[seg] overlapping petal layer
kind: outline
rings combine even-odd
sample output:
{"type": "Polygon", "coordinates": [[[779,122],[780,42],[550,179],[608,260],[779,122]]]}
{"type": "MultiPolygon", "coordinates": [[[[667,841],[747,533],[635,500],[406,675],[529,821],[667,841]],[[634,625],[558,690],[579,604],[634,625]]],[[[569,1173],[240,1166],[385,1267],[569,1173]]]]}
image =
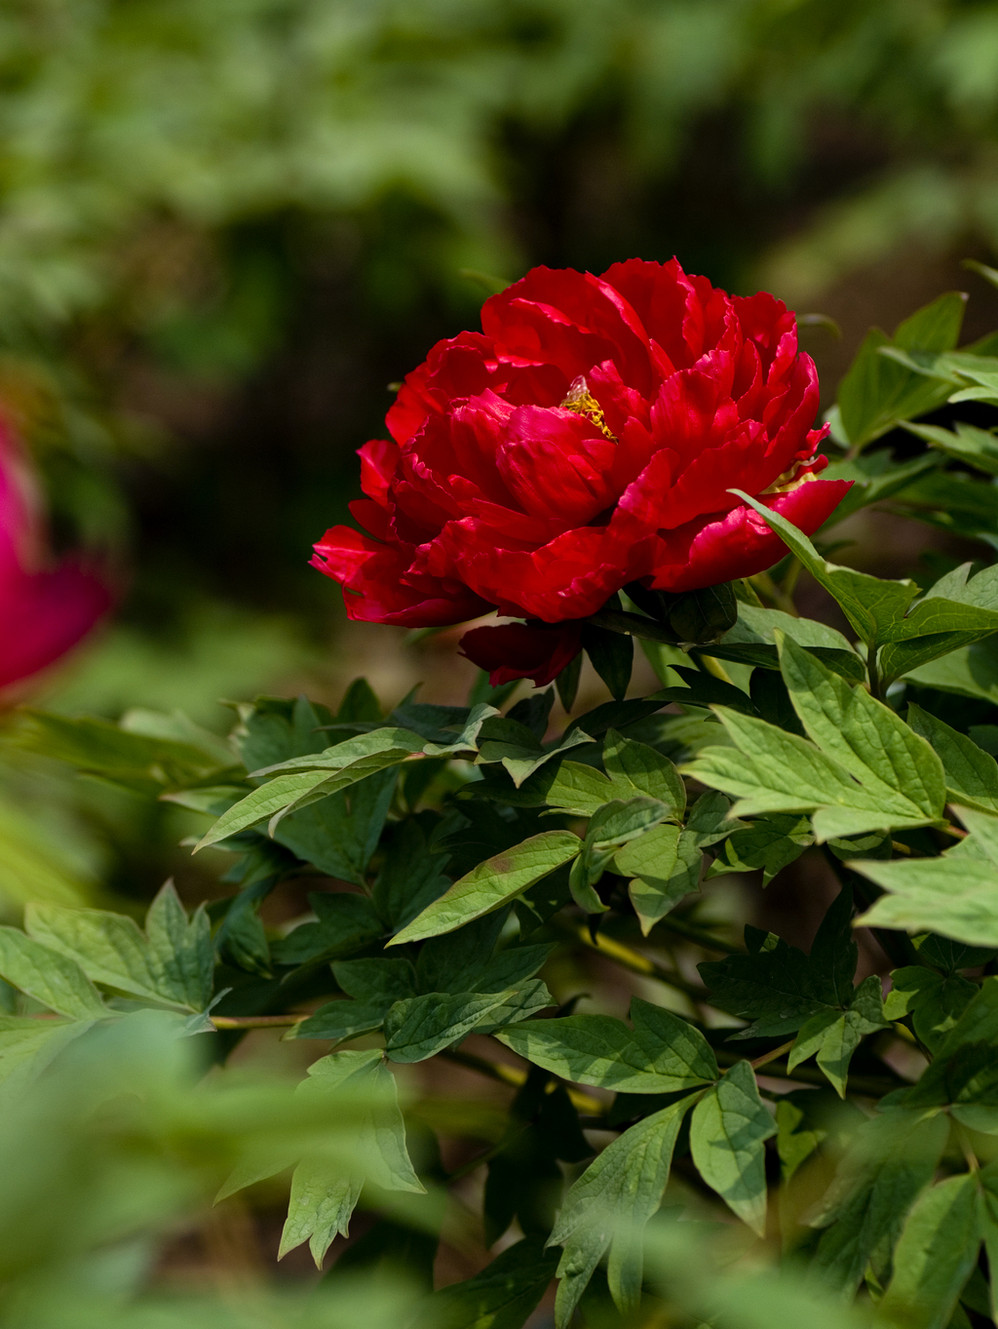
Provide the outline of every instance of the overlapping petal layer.
{"type": "MultiPolygon", "coordinates": [[[[405,381],[387,418],[391,440],[375,440],[361,449],[363,499],[351,507],[367,534],[336,526],[316,546],[314,565],[341,583],[350,617],[413,626],[448,625],[491,610],[543,624],[578,624],[631,581],[666,591],[692,590],[762,571],[785,551],[760,516],[730,493],[735,487],[753,494],[811,534],[836,507],[849,485],[815,478],[826,462],[817,452],[825,431],[811,429],[819,402],[814,362],[798,351],[795,316],[770,294],[734,299],[678,265],[629,260],[602,275],[537,268],[484,305],[481,332],[440,342],[405,381]]],[[[464,640],[468,654],[484,664],[506,649],[506,664],[489,664],[494,676],[546,678],[579,635],[508,626],[474,631],[464,640]]]]}

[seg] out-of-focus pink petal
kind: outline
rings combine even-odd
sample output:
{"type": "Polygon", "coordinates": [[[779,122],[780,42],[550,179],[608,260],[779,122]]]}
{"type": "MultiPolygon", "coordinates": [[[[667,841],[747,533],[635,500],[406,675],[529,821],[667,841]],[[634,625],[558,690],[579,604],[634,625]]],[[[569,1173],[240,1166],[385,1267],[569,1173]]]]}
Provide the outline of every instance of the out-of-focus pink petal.
{"type": "Polygon", "coordinates": [[[112,602],[112,595],[104,579],[81,562],[67,561],[53,570],[6,579],[0,591],[0,689],[19,682],[50,666],[80,642],[108,610],[112,602]]]}

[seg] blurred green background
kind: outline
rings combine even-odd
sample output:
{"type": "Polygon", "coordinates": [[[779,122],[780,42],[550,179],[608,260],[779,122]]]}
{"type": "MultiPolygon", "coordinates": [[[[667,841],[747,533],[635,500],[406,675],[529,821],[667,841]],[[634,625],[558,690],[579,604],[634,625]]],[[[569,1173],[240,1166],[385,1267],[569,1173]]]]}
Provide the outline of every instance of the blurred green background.
{"type": "MultiPolygon", "coordinates": [[[[537,262],[600,270],[624,257],[670,258],[736,292],[769,287],[798,310],[830,313],[843,328],[841,341],[817,325],[804,334],[830,390],[869,322],[892,323],[944,287],[966,283],[959,258],[993,259],[998,241],[998,4],[984,0],[370,0],[7,0],[0,8],[0,399],[31,447],[48,485],[55,539],[112,550],[126,587],[114,625],[44,682],[39,699],[59,709],[116,716],[129,707],[180,708],[220,731],[229,722],[217,699],[302,690],[327,700],[363,671],[391,702],[417,677],[430,677],[425,700],[454,685],[453,640],[408,647],[401,631],[345,624],[337,588],[306,566],[311,546],[357,491],[354,449],[381,430],[390,390],[438,338],[475,325],[490,274],[512,279],[537,262]]],[[[173,866],[192,895],[203,888],[183,850],[169,854],[187,815],[91,789],[9,749],[0,825],[7,846],[0,890],[13,904],[48,871],[51,895],[92,894],[99,882],[146,899],[173,866]],[[45,805],[45,827],[24,813],[45,805]]],[[[979,285],[968,334],[995,325],[995,295],[979,285]]]]}

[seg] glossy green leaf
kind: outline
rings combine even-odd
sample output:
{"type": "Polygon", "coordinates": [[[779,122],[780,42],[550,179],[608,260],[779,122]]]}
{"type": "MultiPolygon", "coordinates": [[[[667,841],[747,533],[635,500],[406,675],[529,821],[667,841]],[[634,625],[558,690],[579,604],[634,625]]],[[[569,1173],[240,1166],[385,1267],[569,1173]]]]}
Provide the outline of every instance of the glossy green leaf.
{"type": "Polygon", "coordinates": [[[827,561],[819,555],[807,537],[782,516],[742,491],[730,490],[758,512],[816,580],[836,601],[860,638],[875,649],[886,638],[891,628],[902,620],[909,606],[919,593],[917,585],[909,580],[896,581],[884,580],[827,561]]]}

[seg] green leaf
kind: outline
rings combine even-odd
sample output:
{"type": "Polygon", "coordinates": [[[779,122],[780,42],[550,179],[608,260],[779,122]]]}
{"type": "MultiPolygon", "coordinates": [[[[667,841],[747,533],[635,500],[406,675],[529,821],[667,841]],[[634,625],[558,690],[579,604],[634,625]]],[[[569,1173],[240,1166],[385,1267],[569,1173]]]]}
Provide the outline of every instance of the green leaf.
{"type": "Polygon", "coordinates": [[[709,648],[709,655],[777,670],[779,666],[776,639],[777,630],[809,650],[830,667],[852,681],[862,682],[866,675],[864,663],[845,636],[833,628],[809,618],[796,617],[778,610],[740,603],[737,622],[721,641],[709,648]]]}
{"type": "Polygon", "coordinates": [[[55,1019],[41,1020],[28,1016],[0,1015],[0,1104],[8,1104],[22,1100],[25,1090],[69,1043],[74,1041],[92,1027],[93,1019],[55,1019]]]}
{"type": "Polygon", "coordinates": [[[859,987],[845,1011],[821,1011],[809,1018],[802,1026],[788,1058],[788,1069],[792,1070],[809,1057],[816,1054],[817,1063],[839,1095],[844,1099],[849,1065],[853,1054],[864,1036],[889,1026],[884,1014],[880,978],[871,974],[859,987]]]}
{"type": "MultiPolygon", "coordinates": [[[[980,1172],[981,1192],[981,1216],[984,1246],[990,1270],[998,1269],[998,1168],[994,1163],[990,1163],[980,1172]]],[[[990,1308],[992,1319],[998,1320],[998,1280],[992,1275],[989,1288],[990,1298],[990,1308]]]]}
{"type": "Polygon", "coordinates": [[[369,899],[359,894],[343,893],[314,893],[309,896],[309,903],[317,916],[317,921],[300,924],[285,936],[271,943],[271,954],[275,964],[296,965],[312,961],[343,959],[365,949],[383,937],[386,930],[375,907],[369,899]]]}
{"type": "Polygon", "coordinates": [[[841,1164],[832,1188],[812,1217],[812,1222],[827,1229],[819,1241],[814,1260],[815,1271],[835,1287],[852,1294],[870,1264],[876,1277],[883,1282],[889,1269],[892,1250],[912,1202],[931,1181],[949,1134],[949,1124],[942,1113],[890,1108],[861,1124],[853,1133],[851,1145],[841,1164]]]}
{"type": "Polygon", "coordinates": [[[701,1099],[694,1109],[690,1129],[690,1145],[694,1163],[704,1181],[717,1192],[733,1212],[760,1236],[765,1235],[767,1198],[764,1141],[777,1133],[773,1118],[761,1100],[752,1067],[747,1061],[738,1061],[701,1099]]]}
{"type": "Polygon", "coordinates": [[[632,636],[597,627],[590,623],[585,623],[582,630],[582,645],[596,672],[606,685],[611,695],[618,700],[623,700],[630,682],[633,665],[634,643],[632,636]]]}
{"type": "Polygon", "coordinates": [[[917,932],[930,931],[971,945],[998,946],[998,895],[995,890],[995,865],[989,862],[976,861],[967,856],[943,857],[890,861],[856,860],[848,864],[852,869],[871,880],[888,894],[876,901],[857,921],[860,925],[917,932]]]}
{"type": "Polygon", "coordinates": [[[895,1021],[910,1013],[917,1038],[933,1053],[937,1051],[944,1037],[956,1024],[961,1014],[978,990],[975,984],[957,974],[942,974],[919,965],[902,967],[891,973],[892,986],[884,1001],[885,1018],[895,1021]]]}
{"type": "Polygon", "coordinates": [[[762,870],[764,887],[777,873],[800,856],[815,841],[808,819],[791,814],[775,815],[756,819],[750,827],[735,831],[718,846],[707,874],[708,879],[730,872],[746,872],[762,870]]]}
{"type": "Polygon", "coordinates": [[[548,831],[536,835],[480,864],[455,883],[395,936],[389,944],[394,945],[446,933],[501,907],[579,853],[582,843],[578,836],[566,831],[548,831]]]}
{"type": "Polygon", "coordinates": [[[555,1274],[557,1256],[545,1251],[536,1240],[523,1239],[506,1249],[481,1271],[466,1281],[452,1284],[435,1292],[418,1306],[412,1329],[520,1329],[530,1318],[555,1274]]]}
{"type": "MultiPolygon", "coordinates": [[[[393,1062],[407,1063],[421,1061],[461,1040],[500,1008],[514,1006],[520,994],[514,989],[496,993],[430,993],[396,1002],[387,1013],[384,1024],[386,1054],[393,1062]]],[[[543,984],[536,983],[528,985],[533,1010],[553,1003],[543,984]]]]}
{"type": "Polygon", "coordinates": [[[400,764],[421,751],[424,743],[421,737],[403,729],[384,727],[356,736],[315,755],[304,755],[255,772],[253,776],[277,775],[226,812],[195,847],[196,851],[267,819],[269,834],[273,835],[279,822],[292,812],[335,794],[373,775],[400,764]]]}
{"type": "Polygon", "coordinates": [[[346,1235],[350,1216],[365,1182],[369,1181],[388,1190],[422,1193],[424,1189],[412,1168],[406,1147],[404,1122],[398,1104],[395,1083],[378,1050],[337,1052],[310,1065],[307,1080],[300,1085],[295,1096],[328,1109],[334,1119],[343,1094],[355,1102],[361,1094],[370,1100],[360,1122],[353,1125],[351,1146],[358,1162],[354,1170],[344,1169],[328,1157],[318,1154],[303,1157],[296,1167],[292,1182],[291,1208],[282,1235],[279,1258],[307,1239],[318,1267],[337,1232],[346,1235]]]}
{"type": "Polygon", "coordinates": [[[411,965],[407,960],[381,957],[343,961],[332,964],[333,975],[338,985],[352,1000],[336,1000],[319,1007],[310,1017],[295,1028],[294,1038],[322,1038],[337,1041],[380,1028],[389,1009],[396,1002],[416,995],[415,976],[411,965]]]}
{"type": "Polygon", "coordinates": [[[654,826],[615,852],[613,856],[614,870],[631,878],[628,892],[644,935],[686,895],[698,889],[703,856],[694,834],[670,824],[654,826]]]}
{"type": "Polygon", "coordinates": [[[282,818],[273,831],[274,840],[320,871],[336,878],[362,885],[366,883],[367,867],[378,846],[395,790],[398,771],[390,768],[378,775],[368,777],[347,789],[326,797],[319,803],[304,807],[282,818]]]}
{"type": "Polygon", "coordinates": [[[214,961],[209,922],[202,906],[189,922],[172,883],[164,885],[147,913],[145,934],[126,916],[105,911],[33,904],[26,910],[25,929],[31,937],[76,962],[91,980],[143,999],[177,1005],[194,1012],[206,1009],[212,994],[214,961]]]}
{"type": "Polygon", "coordinates": [[[624,1314],[635,1311],[639,1299],[642,1276],[641,1234],[645,1225],[659,1207],[669,1175],[674,1148],[682,1120],[697,1098],[690,1095],[633,1125],[606,1148],[569,1190],[549,1240],[564,1248],[557,1270],[560,1281],[556,1302],[556,1322],[560,1327],[568,1324],[589,1281],[608,1247],[610,1251],[608,1278],[613,1299],[624,1314]]]}
{"type": "Polygon", "coordinates": [[[958,421],[952,431],[937,426],[906,424],[905,429],[949,456],[992,475],[998,475],[998,440],[992,432],[958,421]]]}
{"type": "MultiPolygon", "coordinates": [[[[165,788],[174,789],[207,782],[211,778],[218,782],[221,776],[236,765],[214,735],[204,735],[206,746],[131,731],[109,721],[86,717],[71,717],[27,709],[18,712],[13,737],[19,746],[69,764],[77,769],[138,791],[157,795],[165,788]]],[[[190,726],[199,737],[202,732],[190,726]]]]}
{"type": "Polygon", "coordinates": [[[929,743],[940,759],[943,767],[948,800],[970,807],[998,813],[998,762],[969,738],[912,703],[908,706],[907,719],[912,729],[929,743]]]}
{"type": "Polygon", "coordinates": [[[947,400],[952,387],[949,381],[939,382],[886,357],[882,350],[894,347],[906,352],[938,352],[951,350],[958,342],[966,298],[962,292],[949,292],[913,314],[898,327],[892,340],[877,328],[870,331],[839,388],[838,403],[839,417],[848,441],[857,449],[887,432],[899,422],[928,412],[947,400]]]}
{"type": "Polygon", "coordinates": [[[887,1321],[915,1329],[947,1329],[961,1291],[977,1261],[983,1234],[983,1216],[977,1181],[974,1174],[950,1177],[929,1188],[919,1196],[907,1217],[894,1253],[894,1273],[878,1309],[887,1321]]]}
{"type": "Polygon", "coordinates": [[[853,779],[846,766],[807,741],[760,720],[718,708],[716,713],[736,746],[704,748],[683,772],[738,799],[731,810],[736,817],[778,812],[812,812],[815,838],[820,841],[894,827],[916,826],[939,820],[943,806],[931,817],[900,789],[893,791],[889,799],[882,794],[880,784],[870,791],[853,779]]]}
{"type": "Polygon", "coordinates": [[[631,1007],[633,1031],[618,1019],[600,1015],[582,1015],[530,1022],[500,1031],[495,1037],[526,1059],[572,1082],[614,1089],[620,1093],[665,1093],[701,1085],[717,1078],[718,1070],[714,1056],[702,1034],[682,1018],[635,998],[631,1007]]]}
{"type": "Polygon", "coordinates": [[[852,932],[852,906],[850,894],[843,890],[830,907],[815,938],[810,957],[777,936],[746,926],[745,935],[748,954],[732,954],[721,960],[704,962],[697,966],[714,1005],[753,1023],[734,1038],[776,1037],[799,1030],[811,1017],[824,1013],[838,1016],[853,1000],[853,980],[859,953],[852,932]]]}
{"type": "Polygon", "coordinates": [[[955,1118],[977,1129],[995,1131],[994,1117],[998,1102],[998,1066],[994,1054],[994,1046],[998,1038],[998,979],[989,976],[963,1009],[955,1023],[938,1044],[931,1063],[916,1084],[891,1096],[892,1100],[908,1108],[949,1108],[955,1118]],[[984,1123],[979,1127],[972,1119],[976,1113],[984,1113],[984,1123]]]}
{"type": "Polygon", "coordinates": [[[810,540],[787,520],[757,500],[737,489],[731,489],[733,493],[758,512],[821,586],[834,598],[859,636],[873,650],[887,637],[891,628],[902,620],[908,607],[919,593],[917,585],[911,580],[894,581],[884,580],[826,561],[818,554],[810,540]]]}
{"type": "Polygon", "coordinates": [[[927,820],[941,817],[945,801],[945,784],[941,762],[929,744],[910,729],[894,712],[860,688],[850,686],[790,639],[779,640],[781,669],[794,706],[809,736],[829,756],[840,762],[869,792],[881,798],[887,806],[923,814],[927,820]]]}
{"type": "Polygon", "coordinates": [[[77,1020],[101,1019],[111,1013],[77,961],[11,927],[3,926],[0,930],[0,974],[7,982],[53,1011],[77,1020]]]}
{"type": "Polygon", "coordinates": [[[604,769],[616,786],[630,786],[634,794],[647,796],[665,804],[675,818],[681,818],[686,806],[686,793],[685,786],[674,764],[655,749],[645,744],[628,739],[613,729],[608,729],[604,737],[602,754],[604,769]]]}

